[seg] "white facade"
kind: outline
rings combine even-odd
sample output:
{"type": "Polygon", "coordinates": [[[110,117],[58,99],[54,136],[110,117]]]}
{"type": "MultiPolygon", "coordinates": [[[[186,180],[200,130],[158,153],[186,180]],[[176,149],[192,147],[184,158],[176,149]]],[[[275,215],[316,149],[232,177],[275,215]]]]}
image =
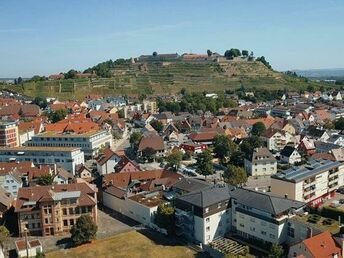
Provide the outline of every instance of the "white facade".
{"type": "Polygon", "coordinates": [[[246,159],[245,158],[244,163],[245,169],[248,174],[254,176],[274,175],[277,171],[277,161],[260,161],[262,160],[252,162],[246,159]]]}
{"type": "MultiPolygon", "coordinates": [[[[299,180],[289,180],[282,178],[280,178],[276,175],[271,178],[271,192],[276,195],[283,197],[287,196],[288,198],[308,203],[311,203],[315,205],[319,203],[324,199],[328,199],[331,198],[331,195],[335,190],[344,185],[344,165],[341,164],[337,167],[323,170],[308,176],[299,180]]],[[[297,173],[297,170],[294,171],[297,173]]]]}
{"type": "Polygon", "coordinates": [[[280,158],[281,161],[286,163],[293,164],[298,163],[296,162],[301,162],[302,158],[298,151],[297,152],[296,148],[290,156],[285,156],[281,155],[280,158]]]}
{"type": "Polygon", "coordinates": [[[94,156],[98,155],[99,149],[103,147],[112,147],[113,143],[112,135],[106,131],[102,130],[101,131],[93,132],[82,134],[58,134],[49,132],[37,135],[33,137],[31,141],[26,144],[29,146],[36,146],[59,147],[75,147],[80,148],[84,153],[85,157],[90,158],[94,157],[94,156]]]}
{"type": "Polygon", "coordinates": [[[15,147],[13,148],[4,148],[0,149],[0,162],[18,161],[21,162],[26,161],[30,161],[36,164],[46,164],[50,165],[55,164],[64,168],[70,172],[75,176],[75,167],[80,164],[84,164],[84,154],[79,148],[61,147],[15,147]]]}
{"type": "Polygon", "coordinates": [[[0,186],[3,187],[6,192],[11,194],[11,196],[16,197],[17,197],[18,189],[22,187],[23,184],[21,179],[15,176],[10,172],[10,173],[3,175],[0,176],[0,186]]]}
{"type": "Polygon", "coordinates": [[[104,191],[103,192],[103,205],[128,217],[144,225],[148,226],[152,223],[154,223],[154,216],[157,210],[158,206],[150,207],[146,206],[128,198],[122,199],[116,197],[104,191]]]}
{"type": "Polygon", "coordinates": [[[282,132],[275,132],[275,134],[269,138],[267,138],[265,139],[267,143],[267,148],[270,150],[279,151],[283,149],[286,145],[287,143],[292,142],[293,142],[294,136],[287,132],[280,133],[282,132]]]}
{"type": "Polygon", "coordinates": [[[26,131],[19,134],[19,145],[21,146],[25,145],[26,142],[30,141],[35,134],[34,129],[33,129],[26,131]]]}
{"type": "Polygon", "coordinates": [[[115,172],[114,168],[118,163],[121,159],[122,158],[118,156],[114,154],[114,155],[109,158],[104,164],[101,164],[97,163],[97,170],[100,175],[104,175],[115,172]]]}

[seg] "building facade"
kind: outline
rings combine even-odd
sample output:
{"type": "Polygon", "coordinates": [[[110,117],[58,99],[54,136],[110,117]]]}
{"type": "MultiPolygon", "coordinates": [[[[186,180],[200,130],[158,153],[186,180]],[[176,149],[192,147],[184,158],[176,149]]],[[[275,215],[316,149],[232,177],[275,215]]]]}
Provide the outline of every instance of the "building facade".
{"type": "Polygon", "coordinates": [[[0,124],[0,146],[13,147],[15,147],[19,145],[19,136],[17,123],[13,121],[1,121],[0,124]]]}
{"type": "Polygon", "coordinates": [[[36,164],[46,164],[50,165],[55,164],[64,168],[75,175],[75,167],[80,164],[84,164],[84,155],[80,148],[64,147],[15,147],[11,148],[5,147],[7,148],[0,148],[0,162],[10,162],[8,161],[17,162],[30,161],[36,164]]]}
{"type": "Polygon", "coordinates": [[[338,161],[322,160],[315,160],[311,161],[303,167],[295,167],[276,174],[271,177],[271,191],[272,193],[282,197],[287,197],[299,201],[305,202],[311,205],[316,206],[320,204],[325,200],[334,196],[335,192],[340,186],[344,185],[344,164],[338,161]]]}
{"type": "Polygon", "coordinates": [[[31,140],[26,144],[29,146],[55,147],[69,147],[80,148],[83,152],[86,158],[92,158],[99,154],[99,149],[107,147],[112,147],[113,143],[111,134],[104,130],[99,131],[93,131],[81,134],[73,134],[63,133],[63,134],[52,132],[48,132],[33,136],[31,140]]]}
{"type": "Polygon", "coordinates": [[[75,184],[47,186],[39,186],[23,188],[19,190],[15,206],[15,211],[18,215],[18,220],[19,234],[23,235],[25,228],[29,230],[30,235],[39,235],[43,236],[58,235],[68,233],[77,220],[82,214],[86,214],[92,217],[94,222],[97,223],[97,188],[93,185],[86,183],[73,183],[75,184]]]}
{"type": "Polygon", "coordinates": [[[264,147],[255,149],[252,155],[251,159],[245,159],[244,162],[245,169],[248,174],[253,176],[257,176],[270,175],[275,174],[277,171],[277,161],[270,151],[267,148],[264,147]]]}

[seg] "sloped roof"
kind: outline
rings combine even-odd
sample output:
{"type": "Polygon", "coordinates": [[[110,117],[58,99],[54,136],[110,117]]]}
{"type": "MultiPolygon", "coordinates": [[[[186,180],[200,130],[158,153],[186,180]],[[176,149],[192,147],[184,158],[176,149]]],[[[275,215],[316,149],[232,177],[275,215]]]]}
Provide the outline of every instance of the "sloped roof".
{"type": "Polygon", "coordinates": [[[138,147],[138,150],[141,151],[145,150],[147,148],[151,148],[155,150],[155,151],[164,150],[165,148],[163,138],[156,134],[152,133],[147,136],[142,137],[138,147]]]}
{"type": "Polygon", "coordinates": [[[316,258],[330,258],[334,257],[333,254],[338,254],[338,258],[341,258],[341,248],[337,247],[335,242],[330,232],[326,231],[310,238],[303,240],[304,245],[305,245],[312,255],[316,258]]]}
{"type": "Polygon", "coordinates": [[[211,184],[201,180],[190,178],[182,178],[180,181],[176,182],[173,186],[173,188],[188,192],[200,191],[201,190],[210,186],[211,186],[211,184]]]}
{"type": "Polygon", "coordinates": [[[290,157],[296,149],[294,147],[290,146],[285,146],[280,153],[281,156],[290,157]]]}
{"type": "Polygon", "coordinates": [[[235,199],[242,204],[276,215],[280,214],[292,208],[297,209],[304,207],[305,203],[293,200],[272,195],[273,194],[264,193],[250,190],[241,188],[237,188],[233,191],[231,191],[231,196],[235,199]]]}

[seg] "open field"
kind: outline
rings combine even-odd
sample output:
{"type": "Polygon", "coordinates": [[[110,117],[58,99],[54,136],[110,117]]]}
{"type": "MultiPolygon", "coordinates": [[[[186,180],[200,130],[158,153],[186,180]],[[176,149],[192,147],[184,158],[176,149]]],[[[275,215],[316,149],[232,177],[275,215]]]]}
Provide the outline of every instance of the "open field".
{"type": "Polygon", "coordinates": [[[238,88],[242,85],[249,89],[253,87],[260,88],[273,89],[306,90],[310,84],[315,88],[319,88],[322,84],[305,80],[305,79],[288,76],[282,73],[271,70],[266,67],[260,62],[252,61],[253,62],[234,61],[222,62],[218,63],[214,62],[179,62],[154,62],[119,65],[113,68],[111,78],[76,79],[33,82],[26,82],[22,85],[2,86],[30,96],[42,96],[57,97],[62,100],[69,99],[83,99],[87,94],[115,95],[164,94],[174,94],[184,88],[191,92],[200,92],[204,91],[215,92],[238,88]]]}
{"type": "Polygon", "coordinates": [[[200,257],[197,253],[183,246],[175,246],[164,243],[156,243],[152,240],[142,234],[135,231],[124,233],[112,237],[100,240],[96,240],[89,244],[70,249],[51,252],[46,254],[46,258],[59,258],[61,257],[76,258],[80,257],[85,258],[91,258],[98,257],[96,258],[127,257],[134,258],[138,257],[151,258],[149,257],[179,258],[200,257]]]}

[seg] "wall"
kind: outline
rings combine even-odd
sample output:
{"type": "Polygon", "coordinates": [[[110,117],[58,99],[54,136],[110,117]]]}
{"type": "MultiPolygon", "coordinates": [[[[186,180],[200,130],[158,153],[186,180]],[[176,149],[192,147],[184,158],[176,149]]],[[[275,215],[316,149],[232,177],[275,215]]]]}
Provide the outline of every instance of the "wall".
{"type": "Polygon", "coordinates": [[[273,178],[271,178],[271,193],[275,194],[281,197],[285,197],[286,193],[287,194],[289,199],[295,199],[296,197],[295,184],[290,182],[285,181],[273,178]]]}

